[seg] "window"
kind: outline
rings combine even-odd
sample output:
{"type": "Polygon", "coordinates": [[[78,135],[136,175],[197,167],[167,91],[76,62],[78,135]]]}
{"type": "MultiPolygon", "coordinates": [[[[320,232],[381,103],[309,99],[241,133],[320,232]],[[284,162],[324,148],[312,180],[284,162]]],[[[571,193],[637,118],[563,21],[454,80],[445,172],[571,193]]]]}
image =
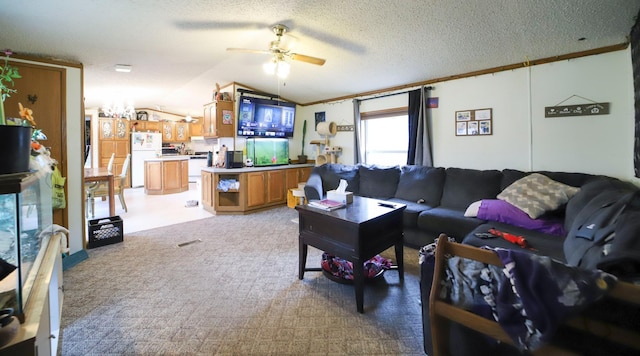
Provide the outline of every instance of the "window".
{"type": "Polygon", "coordinates": [[[387,166],[402,165],[406,164],[408,147],[408,120],[407,107],[378,111],[361,113],[363,138],[365,157],[365,163],[371,165],[373,164],[387,166]]]}

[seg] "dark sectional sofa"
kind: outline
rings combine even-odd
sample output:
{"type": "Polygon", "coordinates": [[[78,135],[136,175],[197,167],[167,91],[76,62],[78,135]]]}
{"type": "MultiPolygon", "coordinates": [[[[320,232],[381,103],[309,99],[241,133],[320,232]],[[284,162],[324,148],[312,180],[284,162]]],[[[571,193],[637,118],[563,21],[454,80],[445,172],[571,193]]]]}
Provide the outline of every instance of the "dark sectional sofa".
{"type": "MultiPolygon", "coordinates": [[[[608,223],[617,234],[616,243],[604,254],[602,248],[593,248],[584,253],[584,259],[574,264],[583,267],[604,269],[624,279],[636,282],[640,281],[640,212],[638,188],[630,183],[606,176],[576,173],[542,171],[538,172],[525,172],[511,169],[497,170],[483,170],[419,166],[383,167],[360,165],[325,164],[314,168],[305,187],[305,196],[310,200],[323,198],[328,190],[336,189],[341,178],[348,182],[348,190],[357,195],[407,204],[403,220],[405,245],[416,248],[432,243],[441,233],[445,233],[459,242],[479,247],[486,245],[511,249],[520,247],[500,238],[484,239],[477,237],[476,233],[486,232],[491,228],[525,237],[532,253],[549,256],[566,264],[568,255],[574,252],[584,240],[577,240],[577,245],[571,243],[578,228],[588,223],[603,207],[633,196],[621,216],[616,216],[600,219],[598,228],[606,228],[608,223]],[[497,198],[516,182],[532,174],[536,173],[567,186],[576,188],[558,208],[547,211],[532,222],[548,221],[555,229],[531,227],[530,223],[523,224],[500,212],[469,217],[464,215],[473,203],[481,201],[485,209],[500,202],[497,198]],[[479,218],[489,216],[492,220],[479,218]],[[616,223],[619,219],[624,225],[616,223]]],[[[426,276],[423,265],[421,283],[425,345],[425,351],[429,354],[431,345],[428,304],[432,275],[426,276]]],[[[640,317],[636,308],[635,317],[640,317]]]]}

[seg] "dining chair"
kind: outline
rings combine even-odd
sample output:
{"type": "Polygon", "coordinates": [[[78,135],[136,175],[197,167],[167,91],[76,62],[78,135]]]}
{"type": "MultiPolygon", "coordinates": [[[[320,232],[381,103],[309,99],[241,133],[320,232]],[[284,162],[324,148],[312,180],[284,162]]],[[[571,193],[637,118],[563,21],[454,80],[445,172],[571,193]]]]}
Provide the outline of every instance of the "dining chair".
{"type": "MultiPolygon", "coordinates": [[[[128,173],[131,158],[131,154],[128,154],[123,164],[122,169],[120,174],[114,178],[114,196],[118,195],[121,205],[125,212],[128,211],[125,200],[124,195],[124,189],[126,184],[126,180],[128,173]]],[[[104,197],[108,196],[108,187],[101,185],[93,192],[91,200],[91,210],[93,214],[95,201],[95,198],[100,197],[104,197]]]]}

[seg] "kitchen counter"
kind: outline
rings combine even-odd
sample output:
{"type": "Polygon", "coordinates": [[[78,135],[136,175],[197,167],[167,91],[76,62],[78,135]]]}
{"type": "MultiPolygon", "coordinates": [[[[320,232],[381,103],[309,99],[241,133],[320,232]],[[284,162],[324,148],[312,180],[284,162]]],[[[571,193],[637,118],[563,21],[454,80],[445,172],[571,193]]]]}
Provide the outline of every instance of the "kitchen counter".
{"type": "Polygon", "coordinates": [[[203,172],[216,173],[222,174],[233,173],[245,173],[265,171],[285,169],[294,169],[299,168],[314,167],[314,164],[291,164],[287,165],[270,166],[258,167],[254,167],[232,168],[229,169],[217,167],[206,167],[202,169],[203,172]]]}
{"type": "Polygon", "coordinates": [[[153,158],[149,158],[145,159],[145,162],[156,162],[173,161],[177,161],[186,160],[190,159],[191,156],[187,155],[162,155],[164,156],[153,158]]]}
{"type": "Polygon", "coordinates": [[[182,156],[163,156],[156,158],[145,159],[144,164],[145,175],[144,188],[145,194],[152,195],[160,195],[177,193],[189,190],[188,165],[190,161],[189,156],[184,155],[182,156]]]}
{"type": "Polygon", "coordinates": [[[247,167],[230,169],[214,167],[206,167],[201,170],[202,204],[204,209],[214,214],[245,214],[269,208],[286,204],[289,190],[297,188],[299,184],[307,181],[314,164],[293,164],[287,165],[260,167],[247,167]],[[223,180],[226,184],[220,184],[223,180]]]}

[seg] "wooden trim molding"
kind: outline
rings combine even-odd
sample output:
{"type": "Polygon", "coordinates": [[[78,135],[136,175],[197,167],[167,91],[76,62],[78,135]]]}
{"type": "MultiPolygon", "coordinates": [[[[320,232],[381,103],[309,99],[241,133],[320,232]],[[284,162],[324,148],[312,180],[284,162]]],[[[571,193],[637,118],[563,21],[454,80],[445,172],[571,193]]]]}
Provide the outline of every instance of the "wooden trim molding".
{"type": "Polygon", "coordinates": [[[391,87],[339,97],[311,102],[298,104],[304,106],[340,101],[368,96],[385,93],[442,82],[458,79],[511,70],[530,66],[543,64],[605,53],[623,50],[629,46],[629,42],[583,51],[545,58],[507,65],[480,70],[438,78],[391,87]]]}

